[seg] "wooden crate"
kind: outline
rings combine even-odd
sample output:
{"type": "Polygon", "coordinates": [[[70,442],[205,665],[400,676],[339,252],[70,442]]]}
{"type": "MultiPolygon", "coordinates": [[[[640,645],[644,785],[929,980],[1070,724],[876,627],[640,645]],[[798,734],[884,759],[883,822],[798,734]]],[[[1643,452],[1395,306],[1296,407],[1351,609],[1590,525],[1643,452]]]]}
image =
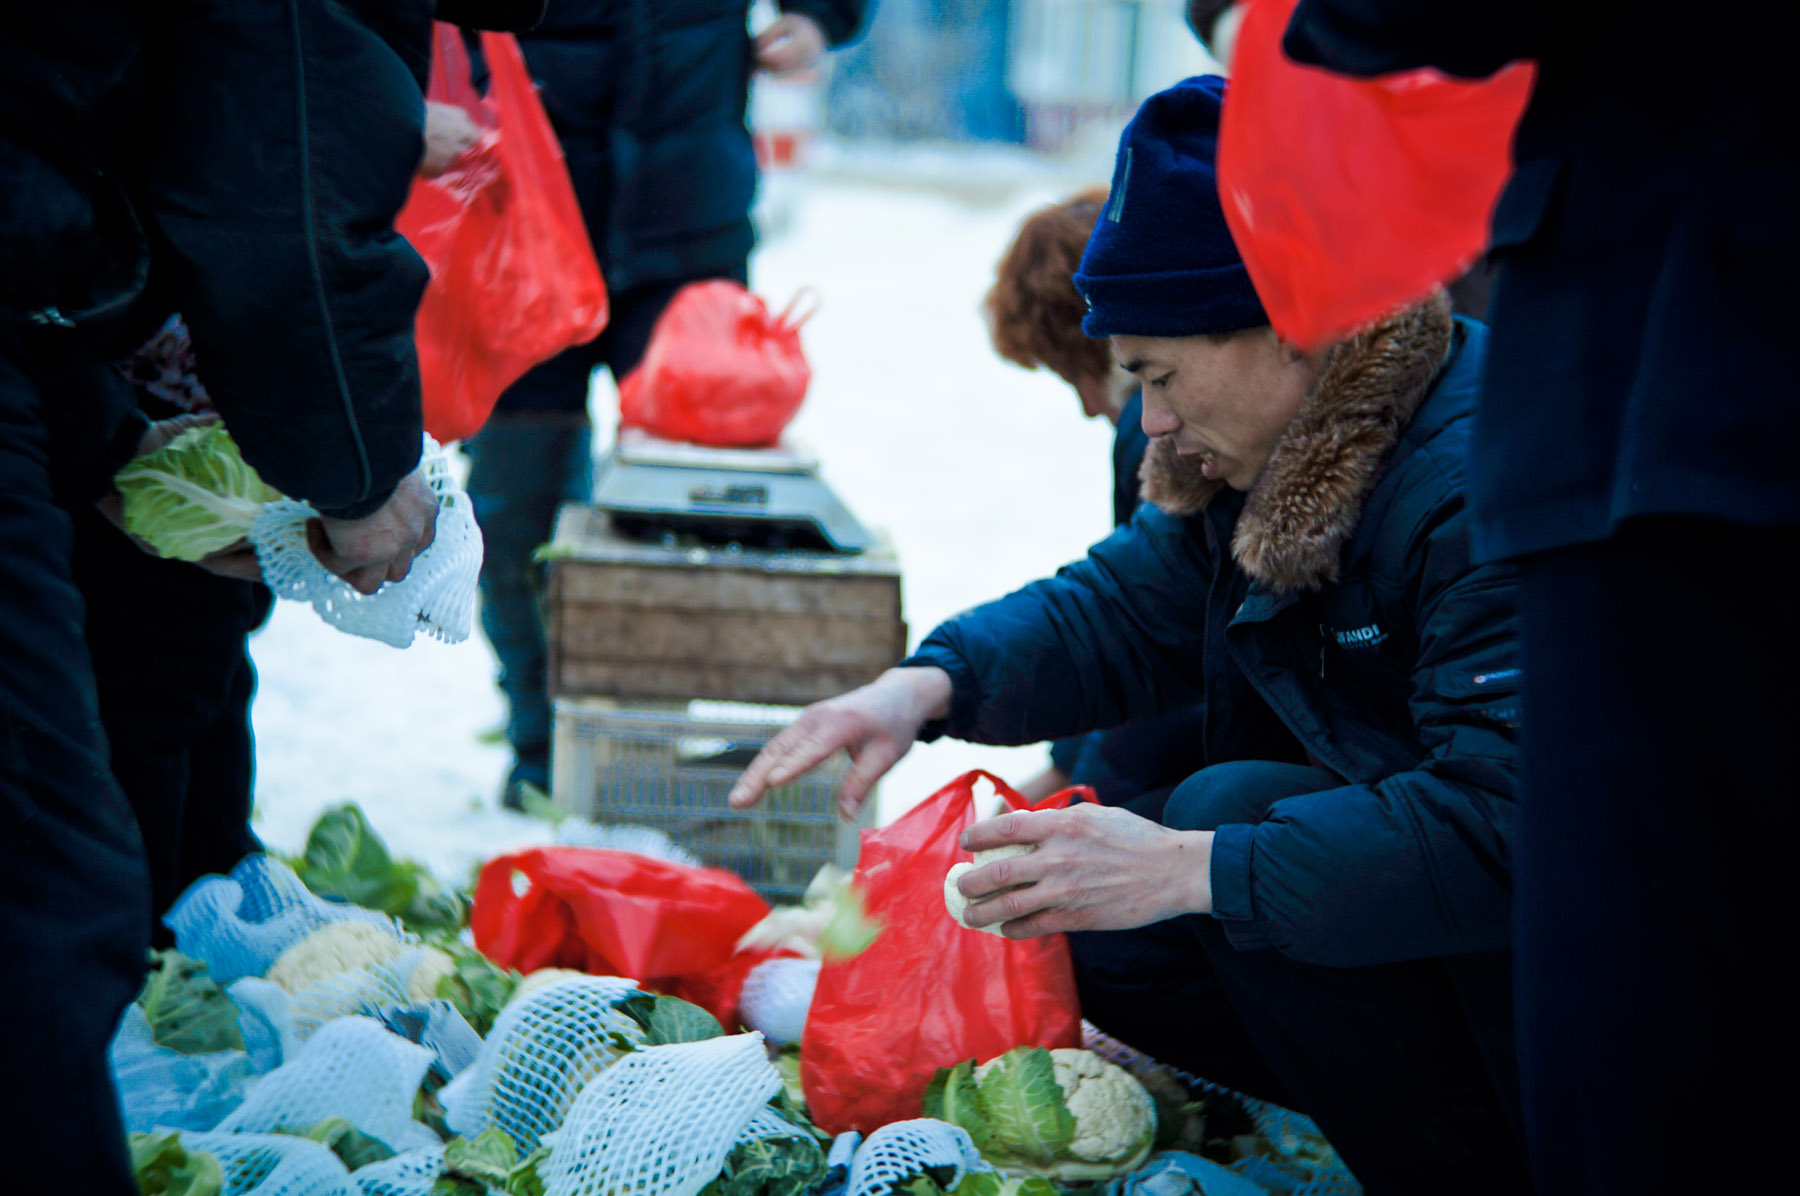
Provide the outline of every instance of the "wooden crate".
{"type": "Polygon", "coordinates": [[[884,539],[873,552],[854,554],[665,546],[619,536],[601,511],[571,503],[559,515],[549,566],[550,689],[555,696],[597,695],[623,699],[702,699],[802,706],[865,684],[905,655],[898,561],[884,539]]]}

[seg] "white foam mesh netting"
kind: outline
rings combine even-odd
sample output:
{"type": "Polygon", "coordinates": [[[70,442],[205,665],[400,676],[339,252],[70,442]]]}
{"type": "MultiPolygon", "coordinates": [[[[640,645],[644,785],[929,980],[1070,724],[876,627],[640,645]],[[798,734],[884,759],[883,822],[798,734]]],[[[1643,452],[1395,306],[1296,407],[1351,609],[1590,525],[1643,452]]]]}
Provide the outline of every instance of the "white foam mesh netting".
{"type": "Polygon", "coordinates": [[[388,916],[351,905],[327,901],[312,894],[289,868],[268,856],[254,853],[241,861],[228,876],[205,878],[191,885],[163,919],[174,933],[179,952],[207,963],[212,977],[223,986],[245,976],[263,976],[283,951],[319,927],[341,920],[357,920],[384,927],[399,937],[409,939],[388,916]]]}
{"type": "Polygon", "coordinates": [[[306,1041],[326,1025],[338,1019],[354,1015],[378,1016],[384,1007],[409,1004],[408,981],[424,955],[423,948],[414,948],[391,962],[376,964],[327,976],[305,989],[290,995],[290,1007],[293,1029],[297,1040],[306,1041]]]}
{"type": "Polygon", "coordinates": [[[186,1149],[210,1154],[218,1159],[227,1179],[224,1196],[360,1196],[343,1163],[330,1149],[319,1143],[286,1134],[219,1133],[183,1133],[181,1140],[186,1149]]]}
{"type": "Polygon", "coordinates": [[[412,1118],[413,1099],[434,1056],[430,1050],[402,1039],[374,1020],[348,1016],[325,1025],[299,1051],[297,1057],[266,1075],[251,1089],[243,1103],[217,1125],[221,1133],[267,1133],[282,1128],[307,1127],[337,1115],[399,1152],[437,1144],[436,1134],[412,1118]]]}
{"type": "Polygon", "coordinates": [[[467,639],[471,629],[478,576],[483,555],[482,537],[469,499],[454,478],[445,452],[427,436],[420,466],[439,503],[434,541],[415,561],[404,580],[386,583],[373,595],[362,595],[319,563],[309,544],[307,524],[319,515],[309,504],[286,499],[264,505],[246,535],[256,552],[265,583],[279,597],[310,603],[323,619],[340,630],[400,648],[407,647],[420,630],[452,644],[467,639]]]}
{"type": "Polygon", "coordinates": [[[800,1043],[822,962],[815,959],[776,958],[758,965],[748,973],[741,991],[740,1014],[746,1027],[761,1032],[772,1042],[782,1047],[800,1043]]]}
{"type": "Polygon", "coordinates": [[[780,1089],[780,1079],[759,1034],[751,1033],[696,1042],[655,1046],[636,1051],[606,1069],[582,1090],[554,1138],[549,1159],[542,1169],[547,1196],[694,1196],[719,1174],[727,1156],[763,1105],[780,1089]]]}
{"type": "Polygon", "coordinates": [[[982,1159],[966,1129],[930,1118],[891,1123],[876,1130],[858,1147],[852,1163],[846,1196],[879,1196],[892,1190],[896,1185],[930,1168],[950,1168],[954,1174],[944,1189],[953,1189],[968,1172],[992,1170],[982,1159]]]}
{"type": "Polygon", "coordinates": [[[360,1196],[432,1196],[433,1185],[443,1175],[445,1156],[444,1148],[437,1146],[406,1152],[383,1161],[363,1166],[351,1174],[360,1196]]]}
{"type": "Polygon", "coordinates": [[[614,977],[568,976],[513,1000],[500,1014],[476,1058],[440,1095],[450,1128],[469,1138],[489,1128],[500,1128],[512,1137],[522,1154],[536,1149],[543,1135],[558,1127],[586,1083],[645,1039],[639,1024],[615,1008],[621,999],[639,990],[633,981],[614,977]]]}

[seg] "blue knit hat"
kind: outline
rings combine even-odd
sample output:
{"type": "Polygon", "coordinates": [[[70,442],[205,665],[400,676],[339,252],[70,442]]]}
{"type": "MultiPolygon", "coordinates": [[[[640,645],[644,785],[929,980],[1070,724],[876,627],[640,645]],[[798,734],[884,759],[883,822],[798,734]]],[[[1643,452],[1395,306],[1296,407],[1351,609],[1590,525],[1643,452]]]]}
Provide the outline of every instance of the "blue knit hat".
{"type": "Polygon", "coordinates": [[[1215,75],[1190,78],[1146,100],[1123,133],[1107,204],[1090,238],[1073,282],[1089,304],[1082,330],[1092,338],[1120,335],[1171,337],[1231,332],[1270,323],[1226,225],[1218,194],[1215,160],[1225,80],[1215,75]]]}

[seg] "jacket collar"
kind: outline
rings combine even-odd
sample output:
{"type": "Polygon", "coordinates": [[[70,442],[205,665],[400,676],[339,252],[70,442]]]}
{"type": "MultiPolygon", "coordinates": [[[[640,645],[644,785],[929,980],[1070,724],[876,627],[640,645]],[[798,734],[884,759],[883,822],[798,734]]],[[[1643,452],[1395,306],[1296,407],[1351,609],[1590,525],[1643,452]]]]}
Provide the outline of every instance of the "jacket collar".
{"type": "MultiPolygon", "coordinates": [[[[1442,294],[1383,320],[1334,347],[1313,390],[1283,434],[1266,467],[1247,496],[1232,537],[1232,556],[1254,581],[1280,594],[1314,588],[1337,578],[1341,551],[1357,529],[1365,500],[1378,482],[1386,461],[1429,390],[1450,349],[1453,327],[1449,303],[1442,294]]],[[[1223,484],[1203,477],[1196,463],[1182,459],[1164,438],[1153,439],[1140,471],[1144,498],[1172,515],[1189,515],[1206,507],[1223,484]]]]}

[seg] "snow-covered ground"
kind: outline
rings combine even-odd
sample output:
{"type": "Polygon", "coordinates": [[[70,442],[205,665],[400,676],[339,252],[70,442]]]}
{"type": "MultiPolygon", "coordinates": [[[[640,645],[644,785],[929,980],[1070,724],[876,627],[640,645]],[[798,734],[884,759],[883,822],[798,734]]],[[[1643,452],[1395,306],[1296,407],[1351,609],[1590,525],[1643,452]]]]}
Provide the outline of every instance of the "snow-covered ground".
{"type": "MultiPolygon", "coordinates": [[[[814,287],[822,305],[803,336],[815,373],[812,392],[791,433],[818,453],[828,480],[864,522],[888,531],[902,559],[905,612],[915,644],[938,620],[1041,576],[1080,554],[1109,528],[1109,427],[1083,420],[1073,394],[1047,372],[1027,373],[998,360],[989,346],[979,307],[995,263],[1024,214],[1088,181],[1104,183],[1105,163],[1085,170],[962,151],[878,170],[842,168],[773,180],[782,218],[753,262],[753,286],[779,308],[800,286],[814,287]]],[[[322,808],[357,800],[393,847],[457,878],[480,859],[547,836],[545,824],[495,808],[508,753],[490,740],[502,717],[491,654],[480,637],[455,647],[421,639],[403,652],[337,633],[304,608],[284,603],[252,646],[262,679],[255,710],[259,765],[256,828],[272,848],[295,850],[322,808]]],[[[963,770],[980,766],[1020,781],[1045,762],[1039,748],[994,749],[943,741],[913,750],[882,786],[882,817],[890,819],[963,770]]],[[[594,403],[605,427],[615,407],[610,383],[599,383],[594,403]]]]}

